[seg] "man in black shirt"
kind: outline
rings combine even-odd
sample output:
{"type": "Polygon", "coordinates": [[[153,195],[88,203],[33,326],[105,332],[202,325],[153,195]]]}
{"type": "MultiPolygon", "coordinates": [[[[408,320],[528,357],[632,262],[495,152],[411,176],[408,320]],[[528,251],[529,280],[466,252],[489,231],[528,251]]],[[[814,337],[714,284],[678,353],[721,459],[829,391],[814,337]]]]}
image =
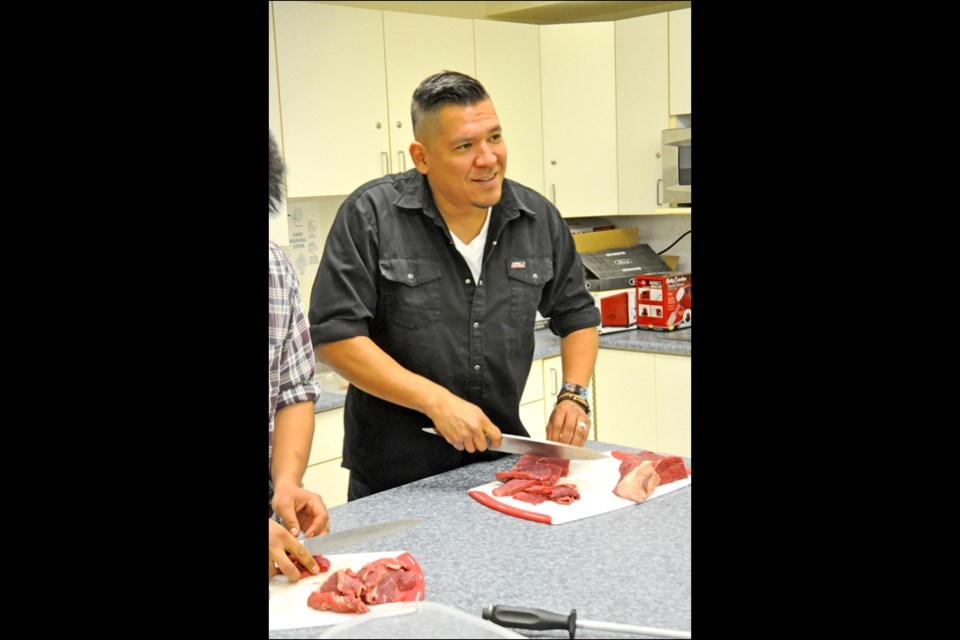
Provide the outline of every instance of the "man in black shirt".
{"type": "Polygon", "coordinates": [[[589,405],[580,395],[589,382],[597,357],[599,313],[584,284],[584,271],[569,230],[556,208],[539,193],[505,178],[507,153],[498,116],[484,88],[474,78],[455,72],[443,72],[425,79],[413,94],[412,115],[415,140],[409,148],[415,169],[379,178],[359,187],[342,203],[330,231],[312,291],[309,318],[316,354],[352,383],[346,397],[343,466],[350,469],[348,500],[359,498],[470,463],[497,457],[502,433],[529,435],[519,419],[519,401],[533,360],[535,312],[550,318],[550,330],[560,337],[565,387],[547,425],[547,439],[582,446],[590,428],[589,405]],[[423,427],[434,427],[444,439],[421,432],[423,427]]]}

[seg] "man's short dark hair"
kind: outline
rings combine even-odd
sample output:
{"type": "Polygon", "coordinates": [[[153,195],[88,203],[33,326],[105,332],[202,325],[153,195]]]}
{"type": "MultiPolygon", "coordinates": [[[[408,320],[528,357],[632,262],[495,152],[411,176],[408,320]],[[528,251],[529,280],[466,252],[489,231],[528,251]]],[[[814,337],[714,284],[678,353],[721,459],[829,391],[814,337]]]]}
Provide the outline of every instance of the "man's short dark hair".
{"type": "Polygon", "coordinates": [[[475,79],[462,73],[451,71],[444,71],[426,78],[417,88],[414,93],[411,108],[412,123],[415,137],[424,119],[429,116],[435,116],[442,107],[451,104],[463,106],[473,105],[489,98],[485,88],[475,79]]]}
{"type": "Polygon", "coordinates": [[[273,136],[268,130],[269,144],[269,196],[268,205],[269,213],[273,214],[279,211],[283,195],[283,181],[285,173],[285,165],[273,136]]]}

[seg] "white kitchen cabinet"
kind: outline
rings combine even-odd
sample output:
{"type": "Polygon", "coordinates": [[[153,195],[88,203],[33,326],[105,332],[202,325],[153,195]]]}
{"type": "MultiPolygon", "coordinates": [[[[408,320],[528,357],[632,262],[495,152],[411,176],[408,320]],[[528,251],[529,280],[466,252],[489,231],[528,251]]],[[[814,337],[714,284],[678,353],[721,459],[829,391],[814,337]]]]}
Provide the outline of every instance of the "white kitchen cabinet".
{"type": "MultiPolygon", "coordinates": [[[[409,154],[410,143],[414,140],[410,110],[413,93],[420,83],[430,75],[446,70],[459,72],[475,77],[473,21],[466,19],[383,11],[383,38],[386,60],[386,85],[388,93],[391,172],[404,171],[413,167],[409,154]]],[[[365,93],[356,93],[354,100],[365,95],[365,93]]]]}
{"type": "Polygon", "coordinates": [[[595,390],[596,400],[595,416],[599,440],[673,455],[690,456],[691,385],[690,381],[691,357],[600,348],[595,372],[596,386],[595,390]]]}
{"type": "Polygon", "coordinates": [[[315,492],[322,496],[328,508],[346,502],[349,471],[340,467],[342,459],[344,408],[336,408],[314,414],[315,425],[311,450],[308,461],[308,466],[303,478],[303,486],[307,489],[315,492]]]}
{"type": "Polygon", "coordinates": [[[617,128],[618,144],[618,174],[619,214],[624,215],[642,215],[653,214],[658,206],[659,181],[662,177],[661,150],[662,130],[669,127],[667,13],[616,21],[617,128]]]}
{"type": "Polygon", "coordinates": [[[670,115],[692,114],[691,95],[691,8],[668,12],[669,32],[670,107],[670,115]]]}
{"type": "MultiPolygon", "coordinates": [[[[273,9],[272,4],[268,8],[269,55],[268,62],[268,96],[269,128],[283,157],[283,141],[280,112],[279,89],[277,82],[275,44],[273,17],[273,9]]],[[[283,246],[289,243],[285,198],[277,213],[269,217],[268,238],[279,245],[283,246]]]]}
{"type": "Polygon", "coordinates": [[[655,354],[602,348],[599,352],[595,369],[595,385],[596,405],[593,411],[599,441],[657,451],[656,371],[655,364],[655,354]]]}
{"type": "Polygon", "coordinates": [[[303,487],[318,494],[323,498],[327,509],[346,503],[349,483],[349,471],[340,466],[341,460],[337,459],[330,461],[309,466],[303,475],[303,487]]]}
{"type": "Polygon", "coordinates": [[[656,354],[655,360],[656,366],[657,443],[658,451],[687,457],[691,456],[691,358],[684,356],[656,354]]]}
{"type": "Polygon", "coordinates": [[[537,359],[532,362],[530,372],[521,397],[519,411],[521,421],[531,437],[540,438],[545,434],[543,415],[544,411],[542,360],[537,359]]]}
{"type": "Polygon", "coordinates": [[[613,22],[544,25],[540,27],[542,108],[545,194],[566,218],[618,214],[617,123],[615,44],[615,26],[613,22]]]}
{"type": "Polygon", "coordinates": [[[383,17],[380,11],[305,2],[273,2],[280,112],[283,130],[284,153],[287,166],[287,198],[348,194],[364,182],[388,173],[390,145],[387,111],[387,91],[384,55],[383,17]]]}
{"type": "Polygon", "coordinates": [[[541,120],[540,53],[540,28],[536,25],[479,20],[474,20],[476,78],[484,85],[496,109],[503,131],[503,138],[507,148],[507,177],[544,194],[543,138],[541,120]]]}

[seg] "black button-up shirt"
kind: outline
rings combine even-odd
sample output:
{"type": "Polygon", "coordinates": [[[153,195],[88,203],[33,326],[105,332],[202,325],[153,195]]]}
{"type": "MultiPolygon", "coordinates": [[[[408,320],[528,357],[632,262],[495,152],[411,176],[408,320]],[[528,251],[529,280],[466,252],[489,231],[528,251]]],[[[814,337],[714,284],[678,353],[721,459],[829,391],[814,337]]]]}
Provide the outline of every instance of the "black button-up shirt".
{"type": "MultiPolygon", "coordinates": [[[[535,312],[550,318],[550,329],[559,336],[600,324],[600,315],[584,283],[584,271],[570,232],[556,208],[540,194],[511,180],[504,180],[501,201],[492,208],[480,277],[476,282],[435,205],[426,177],[414,169],[372,181],[359,188],[343,202],[332,225],[313,287],[309,315],[311,337],[314,345],[366,335],[402,366],[437,383],[480,407],[501,432],[529,436],[519,419],[519,401],[533,361],[535,312]]],[[[346,398],[343,465],[377,492],[500,454],[458,452],[442,438],[423,433],[421,428],[433,426],[427,415],[378,399],[350,385],[346,398]]]]}

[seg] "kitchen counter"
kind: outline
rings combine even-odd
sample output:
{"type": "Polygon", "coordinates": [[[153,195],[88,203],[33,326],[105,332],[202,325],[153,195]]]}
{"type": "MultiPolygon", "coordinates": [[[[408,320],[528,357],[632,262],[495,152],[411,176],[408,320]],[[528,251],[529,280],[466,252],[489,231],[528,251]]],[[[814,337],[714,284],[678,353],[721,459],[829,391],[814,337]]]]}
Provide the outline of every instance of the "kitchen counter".
{"type": "MultiPolygon", "coordinates": [[[[575,608],[580,619],[686,630],[691,630],[691,485],[645,503],[561,525],[546,525],[508,516],[484,506],[468,496],[468,490],[493,480],[495,472],[509,469],[519,457],[514,455],[496,461],[473,464],[329,509],[331,529],[336,531],[392,519],[421,518],[423,523],[383,539],[335,551],[341,553],[409,551],[421,565],[425,579],[425,600],[452,606],[477,617],[488,604],[528,606],[566,614],[575,608]]],[[[317,638],[328,626],[270,632],[270,638],[317,638]]],[[[579,629],[576,638],[637,638],[643,636],[579,629]]],[[[512,630],[530,638],[568,638],[567,631],[512,630]]],[[[592,441],[586,445],[590,449],[637,451],[631,448],[592,441]]]]}
{"type": "MultiPolygon", "coordinates": [[[[636,329],[599,336],[600,349],[617,349],[685,356],[691,356],[692,348],[692,327],[668,332],[636,329]]],[[[541,359],[560,355],[560,338],[547,329],[542,329],[535,332],[535,340],[534,359],[541,359]]],[[[315,403],[315,412],[324,411],[344,406],[345,401],[345,393],[323,389],[321,396],[315,403]]]]}

